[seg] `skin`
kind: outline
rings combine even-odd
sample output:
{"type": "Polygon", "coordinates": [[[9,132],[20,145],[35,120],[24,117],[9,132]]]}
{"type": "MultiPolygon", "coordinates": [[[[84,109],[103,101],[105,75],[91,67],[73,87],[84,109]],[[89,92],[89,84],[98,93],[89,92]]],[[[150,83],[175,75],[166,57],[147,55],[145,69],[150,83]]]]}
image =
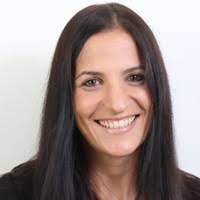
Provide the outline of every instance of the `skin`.
{"type": "Polygon", "coordinates": [[[147,134],[152,114],[152,102],[144,76],[144,71],[141,65],[136,45],[132,38],[121,28],[119,27],[114,29],[95,34],[88,39],[84,45],[76,61],[75,100],[75,112],[76,122],[85,139],[86,143],[87,154],[90,160],[91,166],[91,179],[96,191],[102,199],[117,199],[124,200],[133,199],[137,189],[136,184],[138,156],[139,147],[145,139],[147,134]],[[134,127],[125,134],[111,134],[93,120],[106,119],[113,119],[132,115],[134,114],[141,114],[136,120],[134,127]],[[95,71],[103,73],[97,75],[85,74],[79,75],[84,71],[95,71]],[[139,75],[135,77],[143,77],[143,79],[138,81],[133,75],[139,75]],[[133,68],[131,72],[122,73],[129,68],[133,68]]]}

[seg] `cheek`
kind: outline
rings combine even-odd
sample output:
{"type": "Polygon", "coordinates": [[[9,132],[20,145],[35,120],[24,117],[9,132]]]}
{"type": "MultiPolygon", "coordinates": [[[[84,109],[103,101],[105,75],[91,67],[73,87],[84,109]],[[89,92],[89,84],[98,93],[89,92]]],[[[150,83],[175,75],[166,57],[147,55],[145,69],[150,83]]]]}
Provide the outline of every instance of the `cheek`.
{"type": "Polygon", "coordinates": [[[98,140],[99,142],[98,135],[92,134],[94,133],[92,123],[91,123],[93,119],[92,119],[97,107],[99,101],[97,95],[95,95],[89,92],[88,93],[80,90],[76,92],[75,93],[75,116],[77,125],[80,130],[81,133],[88,143],[90,143],[93,147],[93,144],[97,143],[98,140]]]}
{"type": "Polygon", "coordinates": [[[77,91],[75,93],[75,113],[76,117],[82,118],[82,120],[90,118],[93,113],[95,112],[95,108],[96,108],[98,103],[98,99],[97,96],[89,92],[81,91],[81,89],[77,89],[77,91]]]}
{"type": "Polygon", "coordinates": [[[143,96],[141,96],[141,100],[143,99],[144,115],[143,122],[144,126],[143,129],[144,127],[143,133],[144,131],[144,135],[143,139],[144,141],[147,135],[148,131],[149,130],[153,115],[153,108],[152,99],[149,92],[147,91],[149,90],[145,90],[143,94],[143,96]]]}
{"type": "Polygon", "coordinates": [[[150,94],[147,92],[145,92],[142,99],[143,99],[143,104],[146,111],[147,112],[149,112],[149,115],[152,111],[152,100],[150,94]]]}
{"type": "Polygon", "coordinates": [[[142,126],[141,126],[144,137],[145,137],[147,133],[152,119],[153,109],[152,99],[149,91],[146,85],[143,86],[145,87],[135,88],[134,92],[132,92],[132,98],[134,98],[137,103],[137,104],[140,108],[143,114],[141,120],[141,122],[142,126]]]}
{"type": "Polygon", "coordinates": [[[152,105],[152,101],[150,93],[146,85],[143,85],[145,86],[130,88],[128,90],[129,96],[131,96],[132,100],[134,100],[140,108],[142,110],[145,112],[149,111],[152,105]]]}

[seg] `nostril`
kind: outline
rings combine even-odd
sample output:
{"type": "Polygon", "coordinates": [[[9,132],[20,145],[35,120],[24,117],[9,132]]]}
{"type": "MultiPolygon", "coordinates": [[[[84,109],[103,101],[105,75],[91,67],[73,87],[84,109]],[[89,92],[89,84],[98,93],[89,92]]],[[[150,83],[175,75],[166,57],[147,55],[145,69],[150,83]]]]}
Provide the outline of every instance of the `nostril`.
{"type": "Polygon", "coordinates": [[[136,116],[136,118],[140,116],[140,114],[134,115],[136,116]]]}

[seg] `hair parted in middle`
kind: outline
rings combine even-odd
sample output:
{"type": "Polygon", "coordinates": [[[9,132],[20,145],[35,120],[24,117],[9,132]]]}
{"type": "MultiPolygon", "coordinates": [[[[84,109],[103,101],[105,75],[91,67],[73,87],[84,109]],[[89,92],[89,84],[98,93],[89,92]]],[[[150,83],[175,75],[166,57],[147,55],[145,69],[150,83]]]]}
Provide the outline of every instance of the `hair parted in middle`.
{"type": "Polygon", "coordinates": [[[152,32],[144,20],[128,7],[118,3],[106,3],[104,4],[97,4],[86,7],[73,16],[67,24],[62,32],[58,42],[56,48],[52,62],[44,105],[41,126],[41,135],[38,153],[36,155],[35,177],[34,181],[35,189],[35,200],[55,200],[96,199],[95,194],[91,190],[87,176],[89,165],[87,161],[87,157],[81,144],[84,139],[81,135],[76,123],[74,113],[74,88],[76,64],[76,60],[85,42],[93,35],[100,32],[111,31],[118,27],[120,27],[129,34],[136,43],[141,63],[144,67],[145,71],[145,77],[153,102],[153,116],[147,136],[144,142],[140,147],[138,179],[138,184],[139,190],[137,198],[140,199],[140,194],[145,193],[149,200],[182,200],[179,181],[178,170],[174,146],[173,129],[173,121],[171,101],[168,79],[161,53],[155,38],[152,32]]]}

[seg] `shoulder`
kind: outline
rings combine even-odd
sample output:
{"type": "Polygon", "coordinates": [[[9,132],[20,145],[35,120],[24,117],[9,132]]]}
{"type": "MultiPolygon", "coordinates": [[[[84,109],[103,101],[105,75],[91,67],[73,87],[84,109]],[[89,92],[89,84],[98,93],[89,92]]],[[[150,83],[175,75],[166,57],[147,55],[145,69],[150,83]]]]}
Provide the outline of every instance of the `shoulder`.
{"type": "Polygon", "coordinates": [[[17,193],[16,188],[14,184],[10,173],[7,173],[3,175],[0,178],[0,199],[9,200],[18,200],[19,198],[17,193]]]}
{"type": "Polygon", "coordinates": [[[184,196],[186,200],[195,200],[200,199],[200,178],[194,175],[184,171],[181,171],[183,186],[183,190],[184,196]]]}
{"type": "Polygon", "coordinates": [[[0,176],[0,200],[31,200],[32,194],[32,168],[30,164],[31,163],[24,163],[19,165],[13,169],[11,171],[0,176]]]}

